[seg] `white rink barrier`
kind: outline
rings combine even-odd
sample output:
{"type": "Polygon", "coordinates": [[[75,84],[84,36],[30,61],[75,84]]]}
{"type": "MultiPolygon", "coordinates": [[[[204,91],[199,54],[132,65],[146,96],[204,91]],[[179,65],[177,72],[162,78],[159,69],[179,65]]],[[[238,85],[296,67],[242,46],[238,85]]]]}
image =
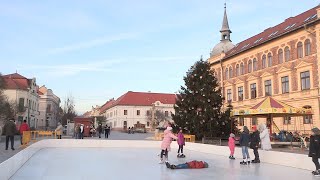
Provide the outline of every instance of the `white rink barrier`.
{"type": "MultiPolygon", "coordinates": [[[[86,148],[90,147],[95,148],[106,148],[110,147],[119,148],[125,148],[129,147],[134,148],[156,148],[160,149],[161,141],[141,141],[119,140],[94,140],[86,139],[82,140],[68,139],[46,139],[35,143],[23,150],[18,153],[9,159],[0,164],[0,180],[8,179],[12,176],[22,167],[24,163],[28,161],[35,153],[44,148],[86,148]]],[[[259,149],[260,159],[262,163],[267,163],[285,166],[302,169],[309,170],[315,170],[314,166],[310,158],[306,155],[290,153],[279,152],[273,151],[264,151],[259,149]]],[[[185,149],[198,152],[211,154],[224,156],[228,157],[230,152],[228,147],[194,143],[188,143],[187,141],[185,149]]],[[[236,148],[235,153],[235,157],[239,158],[239,161],[242,157],[241,148],[236,148]]],[[[173,142],[171,148],[175,149],[177,148],[177,144],[173,142]]],[[[250,157],[254,157],[251,149],[249,149],[250,157]]]]}

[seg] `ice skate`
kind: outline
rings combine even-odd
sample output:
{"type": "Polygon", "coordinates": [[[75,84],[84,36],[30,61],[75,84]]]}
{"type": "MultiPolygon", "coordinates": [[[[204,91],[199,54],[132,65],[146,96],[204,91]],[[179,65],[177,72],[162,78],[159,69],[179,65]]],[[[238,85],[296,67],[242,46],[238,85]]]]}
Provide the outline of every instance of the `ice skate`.
{"type": "Polygon", "coordinates": [[[229,156],[229,159],[234,160],[235,158],[233,156],[229,156]]]}
{"type": "Polygon", "coordinates": [[[169,162],[167,162],[165,163],[167,168],[170,168],[171,166],[169,162]]]}
{"type": "Polygon", "coordinates": [[[250,162],[250,158],[247,159],[247,164],[249,165],[251,161],[250,162]]]}
{"type": "Polygon", "coordinates": [[[160,159],[159,164],[163,164],[164,163],[163,159],[160,159]]]}
{"type": "Polygon", "coordinates": [[[244,159],[242,162],[239,163],[242,165],[247,165],[247,163],[244,159]]]}
{"type": "Polygon", "coordinates": [[[320,177],[320,171],[319,170],[315,170],[317,171],[314,171],[313,175],[317,177],[320,177]]]}
{"type": "Polygon", "coordinates": [[[252,160],[251,163],[260,163],[260,160],[252,160]]]}

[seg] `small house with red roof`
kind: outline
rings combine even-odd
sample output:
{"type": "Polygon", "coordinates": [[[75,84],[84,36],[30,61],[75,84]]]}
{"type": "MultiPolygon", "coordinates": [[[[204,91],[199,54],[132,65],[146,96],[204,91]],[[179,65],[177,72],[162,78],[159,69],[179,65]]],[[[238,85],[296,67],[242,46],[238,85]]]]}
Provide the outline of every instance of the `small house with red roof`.
{"type": "Polygon", "coordinates": [[[163,112],[167,120],[171,121],[171,114],[174,113],[174,105],[176,102],[176,95],[174,94],[157,93],[145,92],[135,92],[129,91],[116,99],[111,99],[101,106],[100,110],[100,114],[106,117],[108,125],[117,130],[125,130],[130,127],[135,127],[137,126],[144,127],[147,129],[151,129],[150,120],[150,116],[153,111],[157,110],[163,112]]]}

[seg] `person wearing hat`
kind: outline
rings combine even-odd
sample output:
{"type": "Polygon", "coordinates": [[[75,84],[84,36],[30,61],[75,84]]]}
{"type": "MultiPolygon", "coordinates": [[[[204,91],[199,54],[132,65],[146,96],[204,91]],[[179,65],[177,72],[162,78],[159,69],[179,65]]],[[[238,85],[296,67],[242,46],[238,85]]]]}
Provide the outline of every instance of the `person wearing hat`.
{"type": "Polygon", "coordinates": [[[255,159],[251,161],[253,162],[251,163],[260,163],[259,155],[258,151],[260,140],[260,134],[255,125],[254,127],[253,125],[252,130],[253,128],[253,132],[250,136],[250,148],[253,149],[253,152],[255,156],[255,159]]]}
{"type": "Polygon", "coordinates": [[[167,163],[168,159],[168,151],[172,150],[171,149],[170,146],[172,142],[172,139],[176,139],[177,141],[178,137],[175,136],[172,132],[172,127],[168,126],[166,130],[164,132],[164,136],[161,146],[160,160],[159,164],[165,163],[164,162],[163,155],[165,155],[165,160],[167,163]]]}
{"type": "Polygon", "coordinates": [[[320,153],[320,130],[316,127],[311,130],[312,131],[312,135],[310,136],[310,140],[309,155],[307,156],[312,157],[312,160],[316,167],[316,170],[311,172],[313,173],[312,174],[316,176],[320,176],[320,167],[319,163],[320,153]]]}
{"type": "Polygon", "coordinates": [[[166,162],[166,167],[172,169],[195,169],[208,168],[208,163],[204,161],[199,161],[193,160],[195,161],[188,162],[181,164],[175,165],[171,164],[168,162],[166,162]]]}
{"type": "Polygon", "coordinates": [[[178,152],[178,153],[177,157],[182,158],[186,157],[185,156],[183,153],[183,146],[185,145],[185,141],[182,128],[180,127],[179,129],[178,138],[177,142],[179,147],[178,152]],[[180,152],[181,150],[181,154],[180,156],[180,152]]]}
{"type": "Polygon", "coordinates": [[[228,146],[230,150],[230,154],[229,159],[230,159],[234,160],[235,158],[234,159],[235,144],[235,134],[231,133],[230,134],[228,142],[228,146]]]}

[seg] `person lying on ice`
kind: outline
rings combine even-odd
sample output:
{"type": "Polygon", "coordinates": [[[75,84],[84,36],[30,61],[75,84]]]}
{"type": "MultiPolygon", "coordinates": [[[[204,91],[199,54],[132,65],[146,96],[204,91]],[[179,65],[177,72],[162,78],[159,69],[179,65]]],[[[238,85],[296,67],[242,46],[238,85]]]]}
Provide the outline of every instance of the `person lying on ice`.
{"type": "Polygon", "coordinates": [[[166,164],[167,168],[176,169],[195,169],[208,168],[208,163],[204,161],[199,161],[193,160],[195,161],[188,162],[181,164],[175,165],[171,164],[168,162],[166,162],[166,164]]]}

